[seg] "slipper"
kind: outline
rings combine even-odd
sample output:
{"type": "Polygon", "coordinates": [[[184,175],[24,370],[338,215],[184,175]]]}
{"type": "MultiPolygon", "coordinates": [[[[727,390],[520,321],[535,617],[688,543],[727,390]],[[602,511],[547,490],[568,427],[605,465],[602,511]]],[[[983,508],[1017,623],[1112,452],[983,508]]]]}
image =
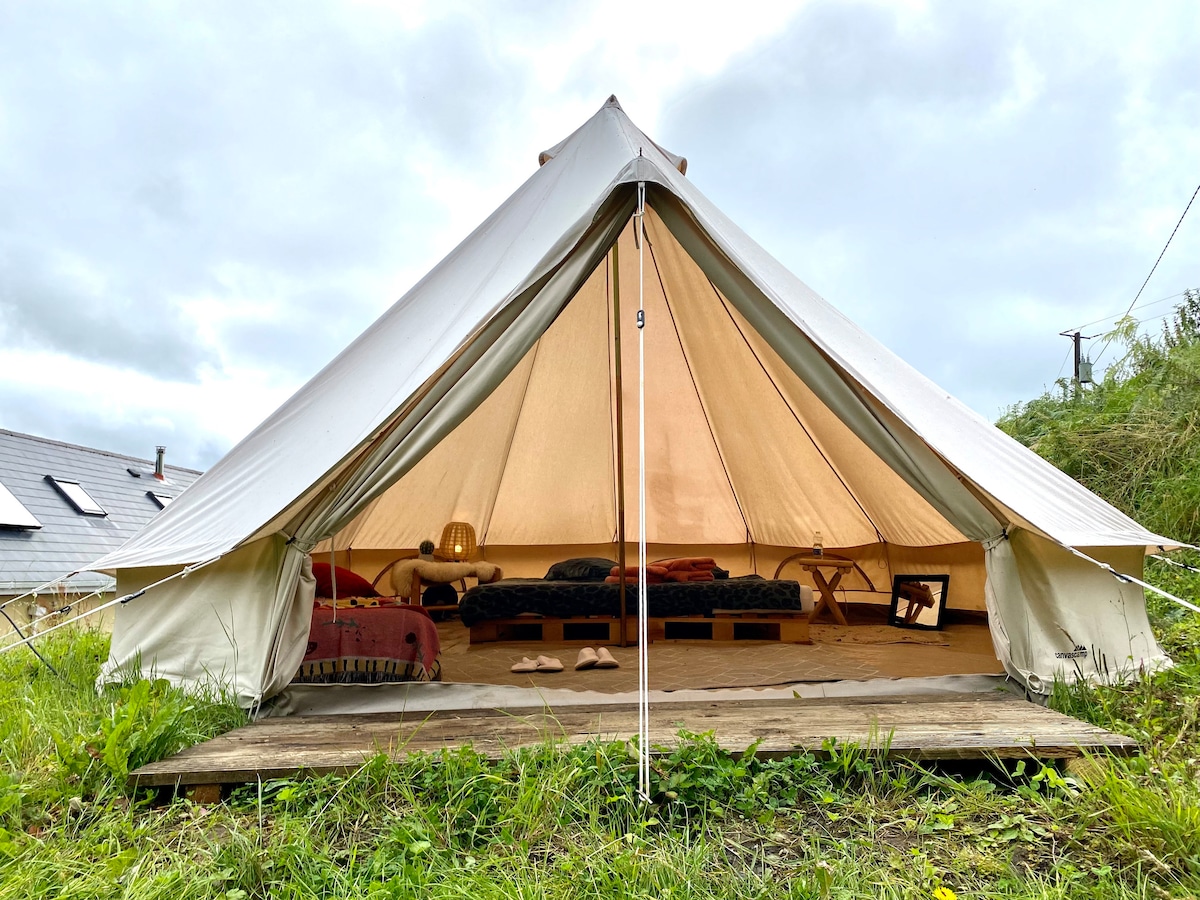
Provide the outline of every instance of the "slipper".
{"type": "Polygon", "coordinates": [[[620,664],[606,647],[600,647],[597,651],[597,655],[598,659],[595,665],[596,668],[607,669],[618,668],[620,664]]]}
{"type": "Polygon", "coordinates": [[[541,655],[537,657],[535,666],[536,671],[553,673],[563,671],[563,665],[559,659],[541,655]]]}
{"type": "Polygon", "coordinates": [[[512,673],[528,673],[536,671],[538,667],[538,663],[534,660],[524,657],[520,661],[514,664],[511,668],[512,673]]]}
{"type": "Polygon", "coordinates": [[[587,647],[583,647],[579,652],[578,658],[574,668],[578,670],[590,669],[596,665],[599,659],[597,652],[593,648],[587,647]]]}

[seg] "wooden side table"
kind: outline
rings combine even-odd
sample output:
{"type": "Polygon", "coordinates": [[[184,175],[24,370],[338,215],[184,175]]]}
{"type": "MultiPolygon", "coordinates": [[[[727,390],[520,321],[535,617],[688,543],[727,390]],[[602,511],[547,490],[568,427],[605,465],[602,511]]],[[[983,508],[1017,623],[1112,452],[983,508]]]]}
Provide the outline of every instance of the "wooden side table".
{"type": "Polygon", "coordinates": [[[844,574],[855,566],[855,561],[826,554],[820,556],[801,556],[794,559],[806,571],[810,572],[821,596],[808,619],[813,622],[827,608],[839,625],[847,625],[848,623],[842,610],[836,600],[834,593],[844,574]],[[827,580],[823,570],[832,570],[832,576],[827,580]]]}

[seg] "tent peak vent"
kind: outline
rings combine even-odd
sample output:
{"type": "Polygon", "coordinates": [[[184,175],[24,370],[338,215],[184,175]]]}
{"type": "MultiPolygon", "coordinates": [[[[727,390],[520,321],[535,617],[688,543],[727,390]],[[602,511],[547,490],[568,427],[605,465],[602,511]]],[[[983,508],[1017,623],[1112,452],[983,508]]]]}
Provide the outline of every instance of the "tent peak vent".
{"type": "MultiPolygon", "coordinates": [[[[595,142],[597,131],[614,131],[623,137],[629,146],[638,146],[644,149],[646,142],[664,156],[666,162],[684,176],[687,172],[687,159],[671,152],[655,142],[633,124],[625,112],[615,94],[611,94],[595,115],[565,139],[549,149],[540,152],[538,156],[538,167],[543,166],[560,155],[569,146],[578,142],[595,142]]],[[[639,158],[645,154],[639,150],[639,158]]]]}

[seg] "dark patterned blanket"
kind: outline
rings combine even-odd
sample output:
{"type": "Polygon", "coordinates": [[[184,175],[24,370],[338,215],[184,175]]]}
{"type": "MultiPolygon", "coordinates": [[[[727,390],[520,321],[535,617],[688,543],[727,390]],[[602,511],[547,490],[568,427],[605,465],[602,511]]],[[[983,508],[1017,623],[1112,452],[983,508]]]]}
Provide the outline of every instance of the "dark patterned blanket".
{"type": "MultiPolygon", "coordinates": [[[[470,588],[460,599],[459,609],[463,623],[468,626],[490,619],[510,618],[526,613],[552,617],[619,616],[619,585],[604,583],[512,579],[470,588]]],[[[766,609],[797,610],[801,608],[799,582],[747,577],[700,583],[666,583],[647,586],[647,599],[650,617],[707,616],[715,609],[766,609]]],[[[635,581],[627,588],[627,611],[637,615],[637,586],[635,581]]]]}

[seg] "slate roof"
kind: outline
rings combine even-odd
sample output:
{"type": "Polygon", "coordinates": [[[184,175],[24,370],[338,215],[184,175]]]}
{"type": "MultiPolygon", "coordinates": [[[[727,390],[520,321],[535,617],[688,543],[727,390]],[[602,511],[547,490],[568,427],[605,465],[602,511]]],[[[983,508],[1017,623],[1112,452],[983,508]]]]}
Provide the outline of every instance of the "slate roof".
{"type": "MultiPolygon", "coordinates": [[[[145,525],[161,508],[147,493],[151,491],[174,498],[202,473],[167,464],[163,482],[153,476],[155,462],[0,429],[0,481],[43,526],[39,529],[0,528],[0,596],[21,593],[77,569],[119,547],[145,525]],[[80,514],[46,476],[78,482],[108,515],[102,517],[80,514]],[[129,473],[130,468],[142,473],[139,478],[129,473]]],[[[112,585],[112,578],[89,572],[70,579],[69,589],[91,590],[112,585]]]]}

